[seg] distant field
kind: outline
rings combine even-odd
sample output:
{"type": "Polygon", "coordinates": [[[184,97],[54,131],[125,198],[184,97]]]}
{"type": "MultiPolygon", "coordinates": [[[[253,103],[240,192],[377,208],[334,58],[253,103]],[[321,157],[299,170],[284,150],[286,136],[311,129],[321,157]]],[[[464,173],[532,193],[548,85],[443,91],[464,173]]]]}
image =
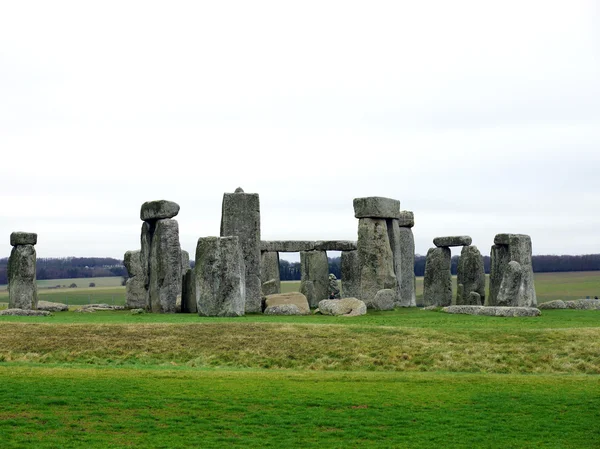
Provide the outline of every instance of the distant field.
{"type": "MultiPolygon", "coordinates": [[[[83,278],[57,279],[47,280],[37,280],[37,284],[39,289],[55,288],[57,286],[68,288],[72,283],[76,284],[78,288],[88,287],[90,283],[95,283],[96,287],[116,287],[121,286],[122,280],[123,278],[119,276],[107,277],[83,278]]],[[[7,289],[7,285],[0,285],[0,292],[7,289]]]]}

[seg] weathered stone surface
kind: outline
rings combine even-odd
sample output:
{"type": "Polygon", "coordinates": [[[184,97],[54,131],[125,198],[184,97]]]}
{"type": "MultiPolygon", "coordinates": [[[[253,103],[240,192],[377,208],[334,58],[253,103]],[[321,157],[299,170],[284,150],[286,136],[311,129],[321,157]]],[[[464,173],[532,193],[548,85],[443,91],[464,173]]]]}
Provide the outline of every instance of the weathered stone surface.
{"type": "Polygon", "coordinates": [[[156,225],[156,222],[143,222],[141,229],[141,235],[140,239],[141,243],[140,260],[144,285],[146,292],[146,303],[144,307],[147,311],[150,311],[150,301],[149,297],[150,281],[150,257],[152,241],[156,225]]]}
{"type": "Polygon", "coordinates": [[[405,227],[410,228],[414,227],[414,213],[411,211],[400,211],[399,217],[398,219],[398,223],[400,227],[405,227]]]}
{"type": "Polygon", "coordinates": [[[306,296],[311,307],[316,307],[320,300],[328,298],[329,278],[329,267],[326,251],[304,251],[300,253],[301,271],[301,279],[300,292],[306,296]]]}
{"type": "Polygon", "coordinates": [[[26,245],[37,245],[37,233],[19,232],[12,232],[10,236],[10,242],[11,246],[26,245]]]}
{"type": "Polygon", "coordinates": [[[10,308],[0,311],[0,316],[52,316],[52,312],[41,310],[35,310],[15,308],[10,308]]]}
{"type": "Polygon", "coordinates": [[[519,292],[521,282],[522,270],[521,265],[512,259],[506,266],[496,301],[496,306],[509,306],[514,307],[518,306],[519,292]]]}
{"type": "Polygon", "coordinates": [[[290,292],[284,293],[270,295],[266,296],[265,301],[265,308],[284,305],[295,305],[299,309],[302,314],[310,314],[310,309],[308,301],[306,297],[302,293],[298,292],[290,292]]]}
{"type": "Polygon", "coordinates": [[[340,299],[341,295],[340,294],[340,290],[338,281],[335,275],[336,274],[330,273],[329,276],[329,286],[327,299],[340,299]]]}
{"type": "Polygon", "coordinates": [[[276,279],[272,279],[270,280],[262,283],[262,294],[265,296],[274,294],[278,294],[280,293],[280,289],[279,287],[276,279]]]}
{"type": "Polygon", "coordinates": [[[494,245],[491,247],[490,260],[489,293],[489,301],[485,301],[491,306],[495,306],[497,302],[497,298],[505,269],[510,261],[509,256],[508,246],[502,245],[494,245]]]}
{"type": "Polygon", "coordinates": [[[360,268],[358,256],[358,251],[341,252],[341,265],[342,297],[357,297],[360,293],[360,268]]]}
{"type": "Polygon", "coordinates": [[[261,241],[260,245],[260,249],[263,253],[264,251],[271,252],[293,252],[310,251],[315,250],[315,241],[295,240],[280,240],[276,241],[261,241]]]}
{"type": "Polygon", "coordinates": [[[294,304],[284,304],[282,305],[270,306],[265,309],[264,314],[269,315],[307,315],[304,313],[294,304]]]}
{"type": "Polygon", "coordinates": [[[400,201],[393,199],[382,197],[365,197],[361,198],[354,198],[353,203],[355,213],[355,217],[359,219],[364,218],[394,218],[398,219],[400,215],[400,201]]]}
{"type": "Polygon", "coordinates": [[[364,315],[367,313],[366,303],[356,298],[343,298],[339,300],[321,300],[318,305],[318,310],[321,314],[339,316],[348,316],[346,317],[364,315]]]}
{"type": "Polygon", "coordinates": [[[151,221],[161,219],[167,219],[175,217],[179,213],[180,207],[177,203],[165,200],[158,200],[146,202],[141,206],[140,217],[142,221],[151,221]]]}
{"type": "Polygon", "coordinates": [[[39,310],[51,312],[55,312],[68,311],[68,305],[60,303],[44,301],[38,301],[37,310],[39,310]]]}
{"type": "Polygon", "coordinates": [[[397,291],[392,289],[383,289],[378,291],[373,300],[369,302],[365,302],[367,306],[367,308],[377,310],[393,310],[397,297],[397,291]]]}
{"type": "Polygon", "coordinates": [[[401,265],[400,283],[399,292],[399,300],[396,305],[399,307],[416,307],[416,294],[414,266],[415,250],[414,236],[411,227],[399,226],[399,234],[401,265]]]}
{"type": "Polygon", "coordinates": [[[449,306],[452,301],[452,296],[451,261],[451,252],[449,248],[445,247],[429,248],[426,258],[423,299],[425,306],[433,305],[440,306],[449,306]]]}
{"type": "Polygon", "coordinates": [[[466,302],[467,305],[482,305],[483,301],[481,296],[478,292],[472,291],[469,294],[468,299],[466,302]]]}
{"type": "Polygon", "coordinates": [[[181,313],[197,313],[196,287],[195,276],[195,271],[191,269],[184,274],[182,282],[181,309],[181,313]]]}
{"type": "Polygon", "coordinates": [[[360,299],[368,303],[372,301],[379,290],[386,289],[397,289],[397,281],[394,271],[394,262],[387,229],[387,223],[385,219],[369,218],[362,218],[359,220],[358,235],[358,252],[359,264],[361,272],[360,277],[360,299]]]}
{"type": "Polygon", "coordinates": [[[491,307],[467,305],[457,305],[455,306],[450,306],[442,308],[443,312],[455,314],[462,314],[479,315],[503,317],[535,317],[541,315],[540,309],[529,307],[491,307]]]}
{"type": "Polygon", "coordinates": [[[503,233],[505,234],[497,234],[494,239],[494,244],[497,245],[509,245],[510,241],[510,234],[503,233]]]}
{"type": "Polygon", "coordinates": [[[189,254],[186,250],[181,250],[181,261],[182,267],[181,265],[182,276],[184,275],[191,269],[190,264],[190,259],[189,254]]]}
{"type": "Polygon", "coordinates": [[[94,304],[88,304],[80,306],[80,308],[75,310],[81,312],[112,311],[123,310],[126,308],[123,306],[111,305],[103,303],[96,303],[94,304]]]}
{"type": "Polygon", "coordinates": [[[181,263],[182,259],[179,238],[178,224],[176,220],[168,219],[161,219],[156,221],[156,225],[151,245],[150,256],[149,308],[151,312],[170,313],[176,313],[177,297],[181,294],[182,288],[181,263]]]}
{"type": "Polygon", "coordinates": [[[456,305],[462,305],[468,304],[473,305],[481,305],[485,299],[485,274],[483,257],[476,246],[464,246],[461,252],[461,255],[459,259],[457,271],[457,284],[463,286],[462,292],[457,292],[456,305]],[[477,293],[481,301],[475,304],[471,302],[476,297],[471,297],[471,292],[477,293]]]}
{"type": "MultiPolygon", "coordinates": [[[[396,304],[400,303],[400,289],[402,270],[402,250],[401,245],[400,230],[397,219],[387,219],[386,221],[389,241],[392,252],[394,274],[396,278],[396,285],[394,289],[395,295],[394,303],[396,304]]],[[[368,302],[366,306],[370,307],[368,302]]]]}
{"type": "Polygon", "coordinates": [[[138,309],[131,309],[130,312],[133,315],[142,314],[146,313],[145,309],[141,308],[136,308],[138,309]]]}
{"type": "Polygon", "coordinates": [[[564,301],[560,300],[554,300],[539,304],[538,307],[540,309],[566,309],[567,305],[564,301]]]}
{"type": "Polygon", "coordinates": [[[146,308],[148,299],[148,292],[146,288],[146,274],[143,269],[140,250],[134,251],[127,251],[124,256],[124,264],[127,270],[129,276],[126,282],[126,299],[125,306],[132,309],[137,308],[146,308]]]}
{"type": "Polygon", "coordinates": [[[314,249],[324,251],[352,251],[357,249],[357,245],[356,241],[336,240],[330,240],[326,241],[318,241],[314,242],[314,249]]]}
{"type": "Polygon", "coordinates": [[[262,292],[263,295],[278,293],[281,291],[280,284],[280,277],[279,256],[278,252],[269,252],[263,251],[261,254],[261,270],[262,292]],[[274,287],[273,289],[269,283],[269,291],[265,292],[265,284],[272,281],[274,282],[274,287]]]}
{"type": "Polygon", "coordinates": [[[197,302],[197,311],[200,316],[243,316],[245,309],[245,271],[243,255],[239,243],[238,236],[229,236],[227,237],[210,237],[200,238],[197,245],[195,270],[195,290],[197,302]]]}
{"type": "Polygon", "coordinates": [[[259,195],[254,193],[246,193],[242,192],[235,193],[225,193],[223,197],[220,236],[238,236],[239,244],[243,255],[245,271],[245,313],[256,313],[261,311],[262,285],[260,267],[260,208],[259,195]]]}
{"type": "Polygon", "coordinates": [[[28,310],[33,310],[37,308],[38,301],[36,281],[36,252],[33,245],[19,245],[13,247],[9,258],[7,270],[8,278],[9,306],[10,310],[14,308],[28,310]]]}
{"type": "Polygon", "coordinates": [[[438,237],[433,239],[433,242],[436,247],[448,247],[467,246],[471,245],[473,239],[469,236],[449,236],[445,237],[438,237]]]}
{"type": "Polygon", "coordinates": [[[577,300],[571,300],[565,302],[566,308],[570,309],[589,310],[600,310],[600,300],[592,299],[579,299],[577,300]]]}
{"type": "Polygon", "coordinates": [[[441,310],[440,306],[432,305],[431,306],[427,306],[422,308],[423,311],[439,311],[441,310]]]}

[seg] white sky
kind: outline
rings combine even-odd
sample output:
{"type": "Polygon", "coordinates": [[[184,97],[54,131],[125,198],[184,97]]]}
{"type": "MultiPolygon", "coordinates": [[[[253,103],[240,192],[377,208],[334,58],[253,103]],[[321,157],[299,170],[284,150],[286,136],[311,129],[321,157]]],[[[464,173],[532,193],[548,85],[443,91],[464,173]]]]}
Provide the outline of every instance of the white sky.
{"type": "Polygon", "coordinates": [[[198,237],[219,234],[222,193],[239,187],[261,194],[262,239],[356,239],[357,221],[353,216],[352,199],[361,196],[385,196],[399,199],[403,209],[415,211],[416,253],[425,254],[435,236],[468,234],[485,255],[498,232],[530,233],[536,255],[600,253],[600,13],[597,1],[372,1],[232,2],[228,1],[156,2],[147,1],[47,2],[0,0],[0,237],[0,257],[10,253],[9,234],[15,230],[38,232],[37,257],[88,256],[122,257],[125,250],[139,248],[139,207],[146,200],[169,199],[181,204],[179,220],[182,246],[193,255],[198,237]]]}

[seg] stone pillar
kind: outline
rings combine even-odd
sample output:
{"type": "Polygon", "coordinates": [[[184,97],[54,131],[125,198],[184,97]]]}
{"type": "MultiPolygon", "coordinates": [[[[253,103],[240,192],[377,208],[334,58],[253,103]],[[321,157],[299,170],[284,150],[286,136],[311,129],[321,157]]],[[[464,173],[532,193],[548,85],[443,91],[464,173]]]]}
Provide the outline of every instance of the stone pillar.
{"type": "Polygon", "coordinates": [[[128,278],[126,282],[126,299],[125,306],[131,309],[140,308],[145,309],[147,304],[146,274],[143,268],[141,260],[141,253],[140,249],[135,251],[127,251],[124,255],[124,264],[128,273],[128,278]]]}
{"type": "Polygon", "coordinates": [[[416,307],[416,294],[414,266],[415,250],[414,236],[411,228],[414,227],[414,214],[410,211],[401,211],[398,223],[399,229],[401,265],[399,295],[399,301],[396,305],[399,307],[416,307]]]}
{"type": "Polygon", "coordinates": [[[177,313],[182,313],[184,309],[183,300],[184,294],[187,294],[186,279],[187,273],[191,270],[190,265],[189,253],[187,251],[181,250],[181,289],[180,293],[177,298],[176,309],[177,313]]]}
{"type": "Polygon", "coordinates": [[[255,193],[246,193],[239,187],[234,193],[225,193],[223,199],[221,224],[220,233],[221,237],[230,236],[237,236],[244,257],[245,273],[245,303],[245,313],[261,313],[261,308],[262,286],[260,274],[260,210],[259,195],[255,193]]]}
{"type": "Polygon", "coordinates": [[[261,254],[261,271],[262,293],[264,297],[270,294],[277,294],[281,292],[280,282],[279,253],[274,251],[263,251],[261,254]]]}
{"type": "Polygon", "coordinates": [[[178,214],[180,208],[176,203],[164,200],[145,202],[141,207],[140,218],[145,222],[142,226],[140,260],[142,268],[145,272],[145,285],[147,292],[146,309],[151,312],[170,313],[176,312],[178,299],[182,293],[182,258],[179,237],[178,222],[171,218],[178,214]]]}
{"type": "Polygon", "coordinates": [[[449,306],[452,302],[451,256],[451,250],[447,247],[429,248],[426,258],[424,281],[423,301],[425,306],[449,306]]]}
{"type": "Polygon", "coordinates": [[[343,251],[341,254],[341,266],[342,298],[346,298],[351,297],[358,298],[360,294],[360,268],[357,249],[350,251],[343,251]]]}
{"type": "Polygon", "coordinates": [[[458,289],[457,287],[456,305],[481,305],[485,298],[485,275],[483,257],[476,246],[464,246],[459,259],[457,271],[457,279],[458,289]],[[477,293],[477,296],[470,294],[474,292],[477,293]],[[473,303],[476,299],[477,303],[473,303]]]}
{"type": "Polygon", "coordinates": [[[38,298],[37,294],[36,277],[36,252],[34,246],[37,242],[37,234],[33,233],[19,232],[13,232],[10,236],[10,243],[13,247],[8,262],[7,272],[8,276],[9,308],[15,308],[29,310],[33,310],[37,309],[38,298]]]}
{"type": "Polygon", "coordinates": [[[328,299],[329,279],[329,266],[326,251],[300,251],[301,271],[301,281],[300,292],[306,296],[310,307],[316,308],[320,300],[328,299]]]}
{"type": "Polygon", "coordinates": [[[195,292],[197,303],[197,311],[200,316],[244,316],[245,304],[245,271],[243,255],[239,243],[238,236],[229,236],[227,237],[205,237],[198,240],[196,252],[196,262],[194,270],[195,286],[195,292]]]}
{"type": "Polygon", "coordinates": [[[395,305],[400,303],[400,288],[402,271],[401,267],[402,261],[402,253],[400,233],[399,223],[399,219],[386,219],[386,223],[392,256],[394,274],[396,278],[396,286],[394,289],[394,299],[393,304],[395,305]]]}

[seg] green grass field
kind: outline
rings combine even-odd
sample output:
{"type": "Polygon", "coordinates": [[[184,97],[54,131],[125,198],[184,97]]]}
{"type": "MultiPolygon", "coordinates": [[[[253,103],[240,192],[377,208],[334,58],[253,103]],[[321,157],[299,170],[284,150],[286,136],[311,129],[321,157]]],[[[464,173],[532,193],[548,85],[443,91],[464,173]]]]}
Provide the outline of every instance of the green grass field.
{"type": "MultiPolygon", "coordinates": [[[[47,317],[0,317],[0,448],[140,447],[145,448],[224,447],[253,447],[482,448],[600,448],[600,311],[548,310],[539,318],[503,318],[446,314],[415,309],[400,309],[351,318],[321,316],[285,317],[253,315],[237,318],[210,318],[184,314],[131,314],[127,311],[82,314],[70,311],[47,317]]],[[[537,274],[536,287],[540,300],[592,296],[600,285],[600,273],[537,274]]],[[[124,293],[123,287],[81,288],[98,303],[104,295],[124,293]]],[[[79,289],[40,290],[40,296],[70,294],[79,289]]],[[[283,291],[297,290],[300,283],[283,283],[283,291]]]]}

